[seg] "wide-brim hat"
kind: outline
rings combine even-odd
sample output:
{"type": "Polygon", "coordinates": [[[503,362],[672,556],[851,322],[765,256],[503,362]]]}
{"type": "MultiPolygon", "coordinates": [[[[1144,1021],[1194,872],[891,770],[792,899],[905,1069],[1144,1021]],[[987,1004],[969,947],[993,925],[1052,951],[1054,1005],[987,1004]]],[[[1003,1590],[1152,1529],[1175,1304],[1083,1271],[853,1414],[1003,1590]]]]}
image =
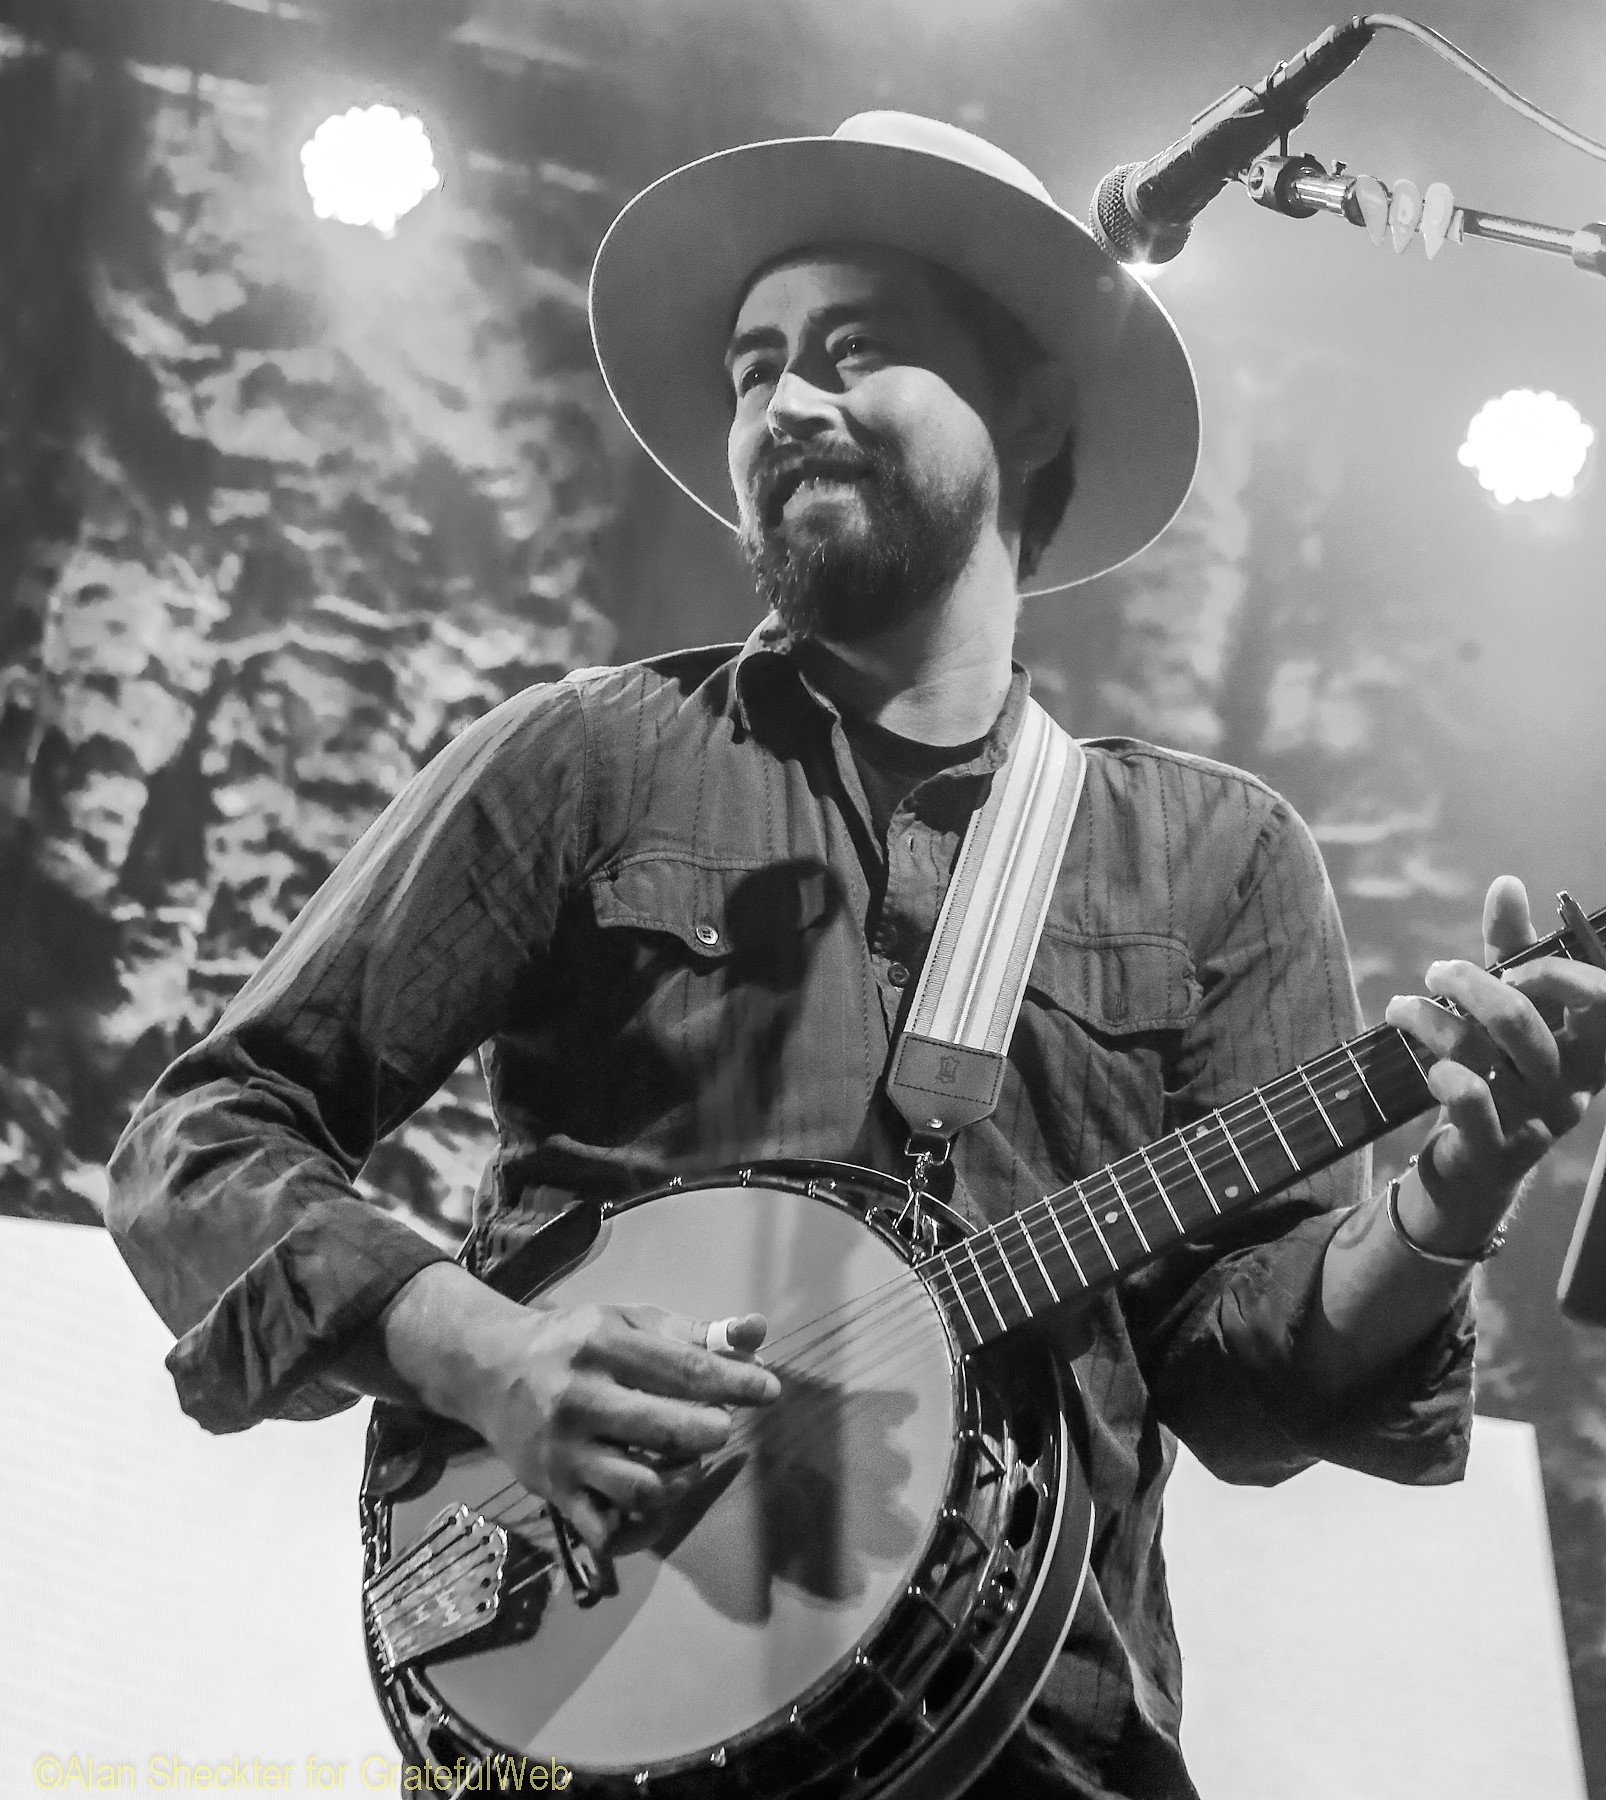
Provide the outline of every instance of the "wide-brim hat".
{"type": "Polygon", "coordinates": [[[722,524],[737,528],[725,448],[734,400],[723,358],[739,304],[754,274],[791,250],[858,243],[902,249],[957,272],[1008,309],[1074,382],[1075,488],[1063,522],[1023,592],[1037,595],[1084,582],[1124,563],[1156,538],[1182,505],[1193,480],[1199,449],[1199,407],[1192,367],[1174,324],[1147,287],[1100,248],[1088,229],[1056,205],[1040,181],[1013,157],[968,131],[910,114],[872,111],[849,119],[831,136],[760,141],[704,157],[659,178],[622,209],[600,244],[590,280],[590,327],[605,383],[631,431],[668,475],[722,524]]]}

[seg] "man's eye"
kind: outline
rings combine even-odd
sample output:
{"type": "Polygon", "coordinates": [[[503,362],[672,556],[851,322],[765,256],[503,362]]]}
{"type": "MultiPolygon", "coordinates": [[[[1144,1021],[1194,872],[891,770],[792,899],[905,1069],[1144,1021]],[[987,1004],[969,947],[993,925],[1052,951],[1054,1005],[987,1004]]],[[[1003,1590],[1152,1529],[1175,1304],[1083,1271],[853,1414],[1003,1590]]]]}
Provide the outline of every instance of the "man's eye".
{"type": "Polygon", "coordinates": [[[774,378],[770,365],[760,362],[755,362],[744,366],[737,371],[735,378],[735,386],[738,397],[744,396],[758,386],[766,383],[774,378]]]}
{"type": "Polygon", "coordinates": [[[877,354],[880,350],[879,342],[865,333],[855,333],[841,340],[835,349],[838,360],[853,360],[877,354]]]}

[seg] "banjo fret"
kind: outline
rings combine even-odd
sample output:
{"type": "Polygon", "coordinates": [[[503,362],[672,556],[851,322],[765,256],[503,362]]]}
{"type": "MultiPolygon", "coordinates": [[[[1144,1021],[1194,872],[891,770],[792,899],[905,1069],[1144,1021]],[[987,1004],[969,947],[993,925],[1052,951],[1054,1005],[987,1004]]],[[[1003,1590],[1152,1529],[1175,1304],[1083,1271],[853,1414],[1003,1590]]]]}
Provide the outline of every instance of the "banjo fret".
{"type": "MultiPolygon", "coordinates": [[[[1354,1152],[1434,1106],[1420,1063],[1402,1034],[1387,1024],[1373,1028],[1033,1205],[927,1262],[932,1275],[946,1273],[963,1301],[956,1265],[971,1263],[990,1304],[979,1312],[967,1307],[963,1338],[968,1348],[997,1339],[1066,1297],[1065,1291],[1095,1292],[1240,1206],[1268,1197],[1354,1152]],[[988,1281],[972,1247],[982,1244],[1004,1264],[988,1281]],[[1036,1230],[1044,1208],[1053,1237],[1036,1230]],[[1006,1308],[1000,1309],[995,1292],[1006,1279],[1006,1308]],[[1029,1296],[1039,1288],[1045,1297],[1034,1304],[1029,1296]]],[[[1555,951],[1562,934],[1555,934],[1502,963],[1501,968],[1555,951]]]]}

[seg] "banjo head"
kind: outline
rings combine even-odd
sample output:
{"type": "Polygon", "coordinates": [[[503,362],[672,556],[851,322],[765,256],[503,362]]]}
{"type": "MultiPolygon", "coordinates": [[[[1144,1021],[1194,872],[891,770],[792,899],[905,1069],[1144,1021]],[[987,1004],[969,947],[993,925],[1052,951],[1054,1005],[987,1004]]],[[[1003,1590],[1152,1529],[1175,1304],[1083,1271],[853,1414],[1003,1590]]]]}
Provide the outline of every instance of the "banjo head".
{"type": "Polygon", "coordinates": [[[421,1659],[428,1686],[491,1751],[506,1751],[601,1774],[724,1761],[727,1747],[826,1685],[911,1587],[941,1519],[955,1455],[958,1365],[935,1300],[898,1248],[866,1224],[862,1206],[834,1197],[828,1185],[775,1186],[755,1182],[674,1189],[613,1210],[585,1261],[542,1294],[565,1304],[648,1303],[701,1319],[761,1311],[769,1322],[762,1358],[782,1379],[782,1397],[768,1408],[734,1414],[731,1436],[698,1489],[621,1549],[601,1571],[611,1589],[592,1599],[553,1550],[546,1510],[485,1450],[453,1458],[429,1490],[390,1507],[390,1560],[405,1556],[447,1506],[502,1524],[515,1551],[537,1554],[508,1564],[526,1624],[518,1641],[421,1659]]]}

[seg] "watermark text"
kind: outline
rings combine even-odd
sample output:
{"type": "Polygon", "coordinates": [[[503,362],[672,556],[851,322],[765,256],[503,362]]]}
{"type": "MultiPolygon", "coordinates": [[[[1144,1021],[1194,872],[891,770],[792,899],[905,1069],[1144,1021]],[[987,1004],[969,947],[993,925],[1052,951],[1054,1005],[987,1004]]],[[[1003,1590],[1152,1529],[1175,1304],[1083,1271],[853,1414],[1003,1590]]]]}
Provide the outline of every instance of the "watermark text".
{"type": "Polygon", "coordinates": [[[423,1766],[404,1762],[391,1753],[377,1753],[355,1760],[323,1756],[272,1757],[256,1753],[208,1758],[188,1758],[173,1752],[154,1753],[141,1759],[98,1756],[69,1751],[42,1751],[32,1763],[33,1787],[42,1792],[151,1792],[175,1794],[280,1793],[322,1794],[377,1793],[470,1795],[563,1793],[573,1781],[572,1771],[555,1759],[512,1754],[423,1766]]]}

